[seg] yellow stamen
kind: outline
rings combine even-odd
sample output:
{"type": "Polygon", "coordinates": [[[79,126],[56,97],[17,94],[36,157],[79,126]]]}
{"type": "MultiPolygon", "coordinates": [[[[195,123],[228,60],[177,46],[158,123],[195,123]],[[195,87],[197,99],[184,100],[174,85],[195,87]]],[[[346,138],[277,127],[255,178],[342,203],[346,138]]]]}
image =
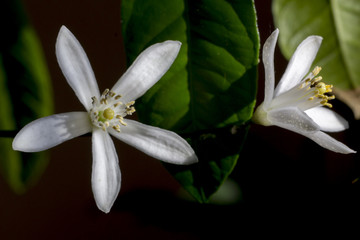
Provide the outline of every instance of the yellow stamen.
{"type": "Polygon", "coordinates": [[[113,97],[117,94],[115,93],[111,91],[110,91],[109,95],[111,96],[109,97],[113,97]]]}
{"type": "Polygon", "coordinates": [[[312,72],[312,73],[314,76],[318,75],[322,68],[318,66],[316,66],[312,72]]]}
{"type": "Polygon", "coordinates": [[[322,79],[322,77],[320,76],[318,77],[317,77],[312,80],[312,84],[315,84],[321,81],[322,79]]]}
{"type": "Polygon", "coordinates": [[[114,104],[114,106],[115,108],[119,106],[120,105],[122,105],[122,102],[118,102],[114,104]]]}
{"type": "Polygon", "coordinates": [[[122,120],[124,119],[119,119],[119,121],[123,126],[127,126],[127,124],[122,120]]]}
{"type": "Polygon", "coordinates": [[[313,71],[312,70],[313,78],[311,79],[307,79],[305,80],[305,84],[311,83],[308,89],[306,90],[310,90],[311,88],[315,88],[315,90],[313,90],[313,96],[312,96],[307,99],[311,101],[317,98],[321,99],[320,104],[321,104],[330,108],[332,107],[332,104],[328,103],[328,101],[333,99],[336,97],[334,96],[329,96],[324,94],[331,92],[332,92],[333,85],[327,85],[323,82],[321,82],[322,78],[323,77],[319,76],[315,78],[319,73],[321,71],[321,67],[316,66],[318,67],[315,67],[313,71]]]}
{"type": "Polygon", "coordinates": [[[130,106],[135,104],[135,101],[130,101],[132,102],[128,102],[126,105],[127,107],[131,107],[130,106]]]}
{"type": "Polygon", "coordinates": [[[128,115],[132,115],[132,113],[134,113],[136,111],[134,107],[128,108],[130,107],[126,108],[126,112],[128,115]]]}
{"type": "Polygon", "coordinates": [[[120,133],[120,126],[119,125],[115,125],[114,124],[113,129],[120,133]]]}
{"type": "Polygon", "coordinates": [[[90,112],[90,117],[93,125],[105,131],[110,127],[111,127],[118,132],[120,132],[120,126],[124,126],[128,125],[124,122],[124,116],[129,115],[135,112],[135,108],[131,105],[134,105],[135,101],[131,101],[126,104],[118,100],[122,97],[121,95],[109,90],[110,89],[105,89],[98,101],[98,99],[95,96],[91,98],[92,100],[92,107],[89,112],[90,112]]]}
{"type": "Polygon", "coordinates": [[[108,103],[109,102],[105,99],[103,97],[100,101],[101,104],[103,104],[107,105],[108,103]]]}
{"type": "Polygon", "coordinates": [[[109,89],[105,89],[103,93],[102,94],[104,97],[109,91],[109,89]]]}

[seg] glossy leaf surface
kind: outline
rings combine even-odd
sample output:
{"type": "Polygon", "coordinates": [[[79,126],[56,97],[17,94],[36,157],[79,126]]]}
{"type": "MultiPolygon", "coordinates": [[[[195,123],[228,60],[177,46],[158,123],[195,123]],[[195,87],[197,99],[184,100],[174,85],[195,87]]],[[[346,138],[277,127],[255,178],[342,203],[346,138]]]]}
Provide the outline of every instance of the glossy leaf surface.
{"type": "Polygon", "coordinates": [[[168,166],[167,168],[182,185],[200,202],[206,202],[228,176],[236,164],[241,147],[246,136],[247,126],[243,125],[251,118],[255,102],[257,70],[259,43],[254,6],[252,1],[213,1],[209,0],[193,1],[176,0],[172,1],[156,1],[126,0],[122,2],[122,22],[125,46],[129,65],[140,52],[152,44],[168,40],[177,40],[182,42],[182,47],[176,60],[170,69],[159,82],[146,93],[136,104],[139,118],[144,123],[175,131],[183,135],[190,143],[199,157],[199,163],[191,166],[168,166]],[[239,126],[235,132],[230,131],[234,124],[239,126]]]}

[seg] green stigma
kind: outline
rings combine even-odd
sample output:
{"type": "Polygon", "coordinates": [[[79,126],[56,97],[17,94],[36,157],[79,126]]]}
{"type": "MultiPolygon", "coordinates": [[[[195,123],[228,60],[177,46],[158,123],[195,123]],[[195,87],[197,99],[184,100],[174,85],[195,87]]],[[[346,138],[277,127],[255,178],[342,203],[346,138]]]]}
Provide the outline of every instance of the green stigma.
{"type": "Polygon", "coordinates": [[[108,108],[103,111],[99,112],[99,121],[104,122],[105,122],[114,118],[115,112],[110,108],[108,108]]]}

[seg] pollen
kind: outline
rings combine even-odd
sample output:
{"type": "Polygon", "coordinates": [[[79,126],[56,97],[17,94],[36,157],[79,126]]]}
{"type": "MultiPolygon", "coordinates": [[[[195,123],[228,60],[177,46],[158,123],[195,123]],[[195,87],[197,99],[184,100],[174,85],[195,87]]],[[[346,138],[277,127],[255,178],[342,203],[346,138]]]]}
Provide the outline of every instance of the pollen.
{"type": "Polygon", "coordinates": [[[331,92],[332,92],[333,85],[328,85],[323,82],[322,81],[322,77],[320,76],[316,77],[319,73],[321,71],[321,67],[316,66],[312,72],[312,77],[306,80],[304,84],[309,85],[309,86],[308,90],[312,91],[312,96],[307,99],[310,101],[318,100],[320,104],[326,106],[330,108],[332,107],[332,104],[328,103],[328,101],[333,99],[336,97],[333,95],[326,95],[331,92]]]}
{"type": "Polygon", "coordinates": [[[136,101],[132,101],[124,103],[119,100],[123,97],[122,96],[108,89],[106,89],[101,95],[99,100],[95,96],[91,98],[92,100],[92,107],[89,113],[91,120],[93,125],[103,130],[103,131],[107,131],[110,127],[119,133],[120,133],[120,126],[127,126],[126,120],[123,120],[125,116],[133,114],[136,111],[134,105],[136,101]]]}

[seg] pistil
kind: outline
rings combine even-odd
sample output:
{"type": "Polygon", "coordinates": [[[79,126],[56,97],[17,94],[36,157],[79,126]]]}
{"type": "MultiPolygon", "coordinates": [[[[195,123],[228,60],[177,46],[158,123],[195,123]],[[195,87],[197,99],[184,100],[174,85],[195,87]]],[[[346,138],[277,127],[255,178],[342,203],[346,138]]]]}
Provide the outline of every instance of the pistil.
{"type": "Polygon", "coordinates": [[[108,127],[111,127],[118,132],[120,132],[120,125],[125,126],[127,125],[124,119],[125,116],[133,114],[135,111],[134,105],[135,101],[132,101],[125,104],[120,101],[121,95],[117,94],[113,92],[108,89],[106,89],[102,94],[99,101],[96,97],[92,97],[92,103],[93,107],[90,111],[90,117],[94,126],[98,127],[105,131],[106,131],[108,127]]]}

